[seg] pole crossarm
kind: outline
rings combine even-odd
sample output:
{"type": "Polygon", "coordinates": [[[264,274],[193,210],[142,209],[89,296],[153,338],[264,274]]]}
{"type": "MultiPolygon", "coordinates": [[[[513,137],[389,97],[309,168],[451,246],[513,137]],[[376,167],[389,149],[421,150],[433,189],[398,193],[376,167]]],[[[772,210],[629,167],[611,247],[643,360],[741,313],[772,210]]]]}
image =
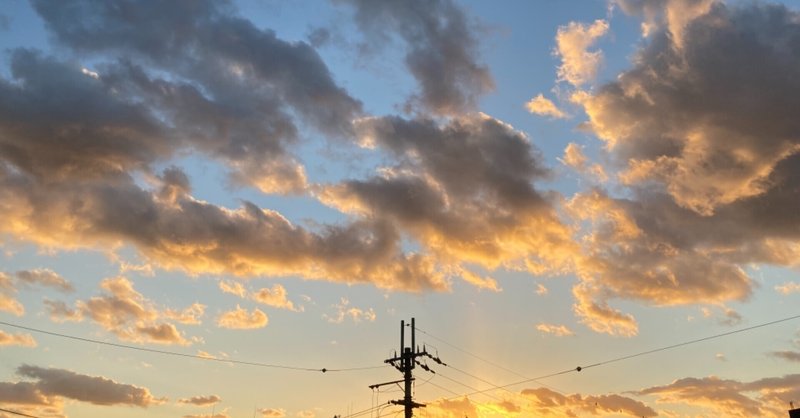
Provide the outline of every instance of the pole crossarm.
{"type": "Polygon", "coordinates": [[[393,357],[385,360],[384,363],[391,365],[403,374],[403,379],[384,383],[375,384],[368,386],[373,390],[379,387],[387,385],[403,383],[403,387],[404,395],[403,399],[389,401],[389,404],[404,406],[405,410],[405,418],[413,418],[413,409],[425,407],[426,405],[413,401],[412,383],[415,379],[413,376],[413,371],[418,364],[424,370],[432,373],[436,373],[429,368],[427,364],[418,360],[419,358],[426,357],[439,364],[445,365],[438,357],[428,353],[425,347],[421,350],[416,344],[415,335],[416,331],[415,324],[415,318],[411,318],[410,326],[411,342],[410,346],[406,346],[405,341],[405,331],[406,325],[405,320],[401,321],[400,346],[400,353],[395,352],[393,357]]]}

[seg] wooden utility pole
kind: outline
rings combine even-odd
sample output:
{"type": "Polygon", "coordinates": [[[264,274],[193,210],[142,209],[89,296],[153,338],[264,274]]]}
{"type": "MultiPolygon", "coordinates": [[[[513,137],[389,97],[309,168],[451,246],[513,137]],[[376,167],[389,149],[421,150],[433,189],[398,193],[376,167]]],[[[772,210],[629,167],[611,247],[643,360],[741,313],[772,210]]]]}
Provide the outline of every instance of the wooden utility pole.
{"type": "Polygon", "coordinates": [[[400,356],[396,352],[394,357],[385,360],[384,362],[391,365],[403,374],[403,379],[369,386],[372,389],[387,385],[404,383],[404,399],[388,401],[390,404],[401,405],[405,407],[405,418],[413,418],[413,409],[426,406],[424,404],[418,403],[413,400],[412,384],[414,380],[413,371],[417,365],[426,370],[434,373],[428,366],[418,361],[417,358],[422,357],[428,357],[439,364],[443,364],[439,358],[428,353],[424,346],[422,350],[416,345],[415,336],[415,319],[412,318],[410,324],[411,343],[410,347],[405,347],[405,330],[406,326],[405,321],[401,321],[400,346],[400,356]]]}

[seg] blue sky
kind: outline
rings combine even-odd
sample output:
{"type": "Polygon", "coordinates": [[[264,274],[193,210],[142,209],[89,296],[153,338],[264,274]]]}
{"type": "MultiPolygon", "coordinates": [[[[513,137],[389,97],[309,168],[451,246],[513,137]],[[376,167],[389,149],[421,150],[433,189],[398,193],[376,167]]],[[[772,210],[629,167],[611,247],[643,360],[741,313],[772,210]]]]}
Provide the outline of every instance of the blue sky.
{"type": "Polygon", "coordinates": [[[0,406],[38,417],[259,417],[391,416],[399,409],[376,407],[402,393],[371,393],[367,386],[401,377],[383,362],[397,347],[399,321],[414,317],[423,333],[416,338],[450,365],[433,377],[418,369],[415,398],[429,406],[417,414],[431,417],[626,416],[785,416],[789,401],[800,402],[798,325],[789,321],[596,367],[501,388],[505,384],[797,316],[798,198],[797,53],[798,3],[698,0],[601,0],[552,2],[408,1],[62,2],[12,0],[0,4],[0,270],[0,406]],[[292,367],[358,370],[323,373],[184,358],[57,337],[38,330],[139,348],[292,367]]]}

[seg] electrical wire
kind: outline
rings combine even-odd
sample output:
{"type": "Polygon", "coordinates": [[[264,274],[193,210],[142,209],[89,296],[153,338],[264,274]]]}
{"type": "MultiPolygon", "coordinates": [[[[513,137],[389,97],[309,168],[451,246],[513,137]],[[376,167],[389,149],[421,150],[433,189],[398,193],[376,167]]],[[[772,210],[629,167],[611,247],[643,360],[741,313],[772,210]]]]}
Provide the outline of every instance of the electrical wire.
{"type": "Polygon", "coordinates": [[[727,332],[700,338],[679,343],[646,351],[623,356],[603,361],[580,367],[576,369],[578,371],[609,364],[642,356],[672,349],[718,338],[748,331],[800,318],[800,315],[793,316],[764,323],[727,332]]]}
{"type": "MultiPolygon", "coordinates": [[[[417,327],[414,329],[434,339],[469,356],[481,361],[494,367],[525,379],[530,379],[529,377],[509,368],[503,366],[463,349],[445,340],[417,327]]],[[[565,392],[542,382],[536,380],[532,380],[533,382],[562,394],[565,394],[565,392]]],[[[481,381],[482,379],[472,376],[481,381]]],[[[506,388],[497,387],[504,390],[506,388]]],[[[491,383],[484,381],[486,383],[492,384],[491,383]]]]}
{"type": "Polygon", "coordinates": [[[0,325],[6,326],[42,334],[84,342],[151,353],[211,361],[269,368],[309,372],[343,372],[375,369],[389,367],[388,365],[341,368],[312,368],[257,362],[247,361],[225,358],[220,358],[197,355],[128,345],[103,341],[39,329],[21,325],[0,321],[0,325]]]}
{"type": "Polygon", "coordinates": [[[447,367],[463,374],[490,385],[494,388],[503,390],[513,394],[517,394],[507,388],[503,387],[482,378],[473,374],[467,372],[455,367],[448,362],[447,367]]]}
{"type": "Polygon", "coordinates": [[[433,382],[429,382],[431,385],[445,391],[454,395],[457,397],[458,397],[462,396],[458,393],[447,388],[437,384],[433,382]]]}
{"type": "Polygon", "coordinates": [[[474,394],[482,394],[486,396],[490,397],[496,400],[501,401],[501,399],[487,392],[495,388],[491,388],[483,390],[476,389],[476,388],[464,383],[457,380],[451,378],[445,375],[440,372],[435,373],[441,377],[472,390],[475,391],[474,394]]]}
{"type": "Polygon", "coordinates": [[[2,408],[0,408],[0,412],[3,412],[12,414],[16,415],[21,416],[32,418],[40,418],[33,415],[31,415],[15,411],[2,408]]]}
{"type": "MultiPolygon", "coordinates": [[[[584,366],[568,369],[553,373],[511,383],[505,385],[497,386],[496,388],[506,388],[543,379],[575,372],[580,372],[586,369],[601,366],[659,352],[727,336],[757,329],[793,320],[799,319],[800,315],[796,315],[787,317],[727,332],[704,337],[641,352],[614,358],[584,366]]],[[[460,395],[456,397],[469,396],[483,393],[495,388],[491,388],[460,395]]]]}

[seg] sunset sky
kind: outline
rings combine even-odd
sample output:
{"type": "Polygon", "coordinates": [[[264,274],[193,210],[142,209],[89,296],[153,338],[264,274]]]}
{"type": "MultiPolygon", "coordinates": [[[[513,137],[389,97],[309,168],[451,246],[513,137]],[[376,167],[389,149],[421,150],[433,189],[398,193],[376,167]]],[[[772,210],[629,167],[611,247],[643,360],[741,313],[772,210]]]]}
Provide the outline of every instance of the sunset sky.
{"type": "Polygon", "coordinates": [[[406,0],[273,1],[160,0],[4,0],[0,10],[0,409],[41,417],[309,418],[402,416],[400,406],[376,407],[403,396],[395,385],[372,391],[367,386],[403,378],[383,361],[398,351],[400,320],[417,319],[417,341],[448,364],[428,363],[436,374],[416,368],[415,400],[429,404],[415,415],[433,418],[526,417],[786,417],[790,400],[800,406],[800,318],[617,361],[607,361],[800,315],[800,1],[631,0],[509,1],[406,0]]]}

